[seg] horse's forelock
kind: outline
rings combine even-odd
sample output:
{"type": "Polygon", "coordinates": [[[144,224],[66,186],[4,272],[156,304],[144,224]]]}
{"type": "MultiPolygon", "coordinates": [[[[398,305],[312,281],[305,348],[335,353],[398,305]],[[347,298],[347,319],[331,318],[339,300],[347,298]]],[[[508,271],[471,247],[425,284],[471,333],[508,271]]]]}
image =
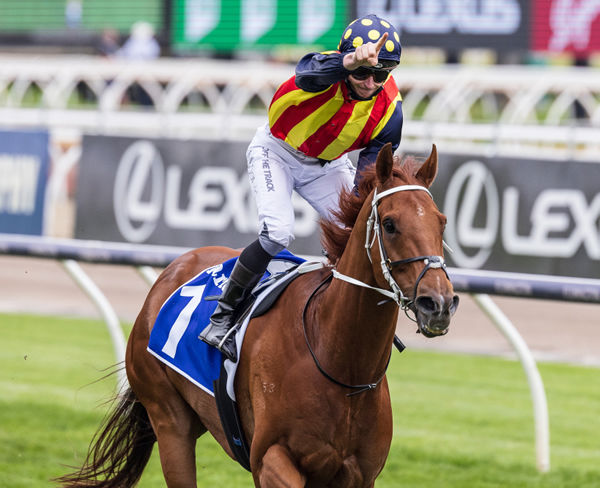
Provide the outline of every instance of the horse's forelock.
{"type": "MultiPolygon", "coordinates": [[[[420,158],[413,156],[404,156],[399,166],[397,166],[399,172],[401,173],[396,175],[400,177],[408,184],[417,183],[416,176],[417,173],[425,161],[425,158],[420,158]]],[[[394,160],[395,162],[399,160],[399,158],[394,160]]]]}

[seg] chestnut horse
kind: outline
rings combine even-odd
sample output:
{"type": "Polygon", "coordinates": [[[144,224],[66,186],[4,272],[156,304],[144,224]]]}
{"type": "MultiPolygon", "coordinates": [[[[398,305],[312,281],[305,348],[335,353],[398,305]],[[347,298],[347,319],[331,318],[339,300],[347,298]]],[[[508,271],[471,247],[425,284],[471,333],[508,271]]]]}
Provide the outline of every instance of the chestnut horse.
{"type": "MultiPolygon", "coordinates": [[[[442,233],[446,222],[427,190],[437,174],[436,146],[422,166],[412,157],[400,165],[389,144],[380,151],[375,166],[364,173],[358,190],[341,194],[337,223],[323,222],[323,242],[331,264],[295,278],[267,313],[252,320],[247,331],[234,384],[239,413],[250,450],[250,466],[256,487],[372,487],[387,458],[392,437],[392,412],[385,372],[390,358],[399,308],[414,315],[419,331],[430,337],[445,334],[458,303],[444,266],[442,233]]],[[[165,480],[168,488],[196,487],[195,445],[197,438],[208,431],[229,455],[233,456],[222,429],[214,397],[200,389],[147,352],[149,336],[161,305],[178,287],[203,270],[240,253],[224,247],[208,247],[191,251],[174,260],[162,273],[150,291],[129,337],[126,356],[126,370],[130,385],[97,437],[81,470],[60,479],[64,486],[130,487],[138,481],[157,440],[165,480]]]]}

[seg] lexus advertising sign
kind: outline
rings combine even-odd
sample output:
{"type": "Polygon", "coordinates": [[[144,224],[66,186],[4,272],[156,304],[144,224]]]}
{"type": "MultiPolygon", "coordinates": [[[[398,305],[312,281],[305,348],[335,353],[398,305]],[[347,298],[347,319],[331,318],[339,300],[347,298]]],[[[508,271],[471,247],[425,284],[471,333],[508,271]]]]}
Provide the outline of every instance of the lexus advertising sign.
{"type": "Polygon", "coordinates": [[[376,0],[355,0],[354,12],[357,17],[370,13],[374,13],[392,22],[400,33],[403,45],[407,47],[434,47],[454,51],[470,48],[488,48],[500,53],[520,51],[570,52],[585,56],[600,51],[600,2],[595,0],[376,0]]]}
{"type": "Polygon", "coordinates": [[[433,186],[433,193],[440,208],[449,218],[444,238],[454,252],[445,254],[450,265],[465,268],[596,278],[600,276],[600,164],[569,161],[544,161],[497,157],[491,158],[447,155],[440,158],[439,175],[433,186]]]}
{"type": "Polygon", "coordinates": [[[458,50],[466,48],[490,48],[500,52],[524,50],[529,49],[529,0],[488,0],[468,1],[446,0],[362,0],[355,3],[356,16],[360,17],[372,13],[376,14],[392,23],[400,33],[403,45],[413,47],[418,46],[435,47],[451,50],[458,50]]]}
{"type": "MultiPolygon", "coordinates": [[[[258,236],[257,213],[248,180],[245,155],[247,143],[207,141],[185,141],[161,139],[144,139],[92,136],[84,136],[77,191],[77,210],[75,234],[77,238],[190,247],[223,245],[235,248],[244,247],[258,236]]],[[[320,254],[318,214],[302,199],[295,194],[294,201],[296,216],[294,231],[296,239],[289,249],[300,254],[320,254]]]]}
{"type": "MultiPolygon", "coordinates": [[[[239,142],[154,140],[144,139],[85,136],[77,192],[76,238],[192,247],[223,245],[236,248],[245,246],[257,236],[257,218],[246,171],[245,154],[247,143],[239,142]]],[[[445,252],[449,265],[462,268],[598,278],[600,272],[600,164],[569,161],[547,161],[497,157],[489,158],[440,154],[438,176],[432,188],[436,202],[448,219],[444,239],[454,252],[445,252]]],[[[301,254],[319,255],[321,250],[317,215],[302,198],[295,195],[296,219],[294,232],[296,237],[289,250],[301,254]]]]}

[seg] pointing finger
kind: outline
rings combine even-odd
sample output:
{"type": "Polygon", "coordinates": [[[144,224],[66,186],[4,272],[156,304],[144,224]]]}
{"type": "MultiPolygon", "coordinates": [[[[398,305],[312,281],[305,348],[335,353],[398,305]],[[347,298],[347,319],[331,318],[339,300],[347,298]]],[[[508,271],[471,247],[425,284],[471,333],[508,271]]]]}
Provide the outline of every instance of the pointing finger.
{"type": "Polygon", "coordinates": [[[385,32],[384,33],[381,37],[377,43],[375,47],[376,49],[376,53],[378,54],[382,48],[385,42],[386,42],[388,38],[388,34],[389,33],[385,32]]]}

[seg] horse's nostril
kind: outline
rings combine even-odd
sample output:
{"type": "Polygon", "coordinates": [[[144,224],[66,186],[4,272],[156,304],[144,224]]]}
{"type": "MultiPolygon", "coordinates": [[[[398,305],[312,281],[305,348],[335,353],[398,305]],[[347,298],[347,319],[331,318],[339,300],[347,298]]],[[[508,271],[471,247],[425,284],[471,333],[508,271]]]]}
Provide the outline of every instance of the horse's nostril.
{"type": "Polygon", "coordinates": [[[458,308],[459,302],[459,297],[458,295],[454,295],[452,300],[452,304],[450,308],[450,313],[453,314],[455,313],[457,308],[458,308]]]}
{"type": "Polygon", "coordinates": [[[419,296],[415,301],[416,308],[423,313],[429,315],[439,315],[443,313],[448,313],[453,316],[459,304],[459,296],[453,295],[451,300],[447,298],[445,301],[443,298],[439,299],[431,296],[419,296]]]}
{"type": "Polygon", "coordinates": [[[435,301],[432,297],[428,296],[421,296],[417,298],[415,303],[417,308],[422,312],[428,314],[433,314],[437,313],[439,309],[439,305],[437,301],[435,301]]]}

